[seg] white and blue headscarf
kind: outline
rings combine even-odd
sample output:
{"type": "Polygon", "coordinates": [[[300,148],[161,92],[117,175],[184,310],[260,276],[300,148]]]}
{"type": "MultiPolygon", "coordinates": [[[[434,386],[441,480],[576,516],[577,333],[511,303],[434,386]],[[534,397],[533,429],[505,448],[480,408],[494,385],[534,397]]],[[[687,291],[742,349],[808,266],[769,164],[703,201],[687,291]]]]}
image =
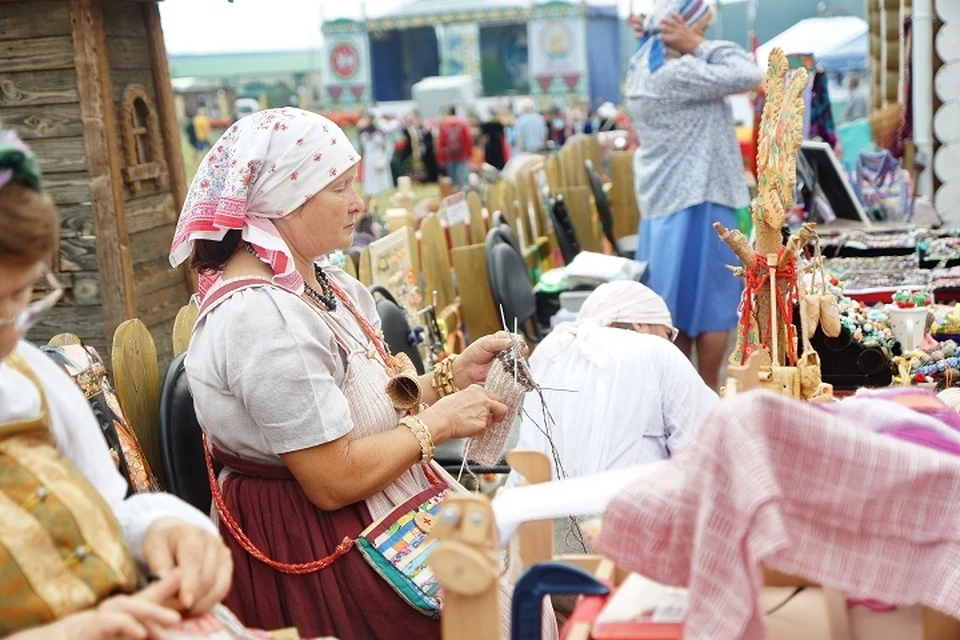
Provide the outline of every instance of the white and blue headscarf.
{"type": "Polygon", "coordinates": [[[646,18],[644,26],[644,34],[638,42],[638,51],[649,44],[651,48],[648,58],[650,71],[655,72],[664,64],[666,50],[664,45],[659,38],[659,25],[663,19],[675,13],[679,14],[687,25],[694,25],[707,16],[712,9],[712,2],[708,0],[660,0],[652,11],[646,18]]]}

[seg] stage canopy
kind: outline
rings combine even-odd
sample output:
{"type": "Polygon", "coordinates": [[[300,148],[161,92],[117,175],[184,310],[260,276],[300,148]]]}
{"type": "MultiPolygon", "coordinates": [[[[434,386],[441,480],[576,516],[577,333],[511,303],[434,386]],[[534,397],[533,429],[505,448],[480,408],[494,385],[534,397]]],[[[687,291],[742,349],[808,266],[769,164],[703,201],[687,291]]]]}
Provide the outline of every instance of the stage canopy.
{"type": "Polygon", "coordinates": [[[771,51],[775,47],[781,48],[788,54],[813,54],[818,64],[822,64],[827,73],[865,70],[867,64],[868,24],[863,20],[856,17],[806,18],[757,48],[758,63],[765,68],[771,51]]]}
{"type": "Polygon", "coordinates": [[[447,0],[416,0],[394,11],[360,22],[338,20],[324,25],[328,53],[329,83],[326,94],[335,108],[362,109],[365,103],[410,100],[412,86],[423,79],[435,76],[470,76],[477,96],[532,95],[544,106],[590,99],[619,100],[622,74],[620,59],[620,21],[615,3],[597,4],[579,2],[516,0],[466,0],[455,5],[447,0]]]}

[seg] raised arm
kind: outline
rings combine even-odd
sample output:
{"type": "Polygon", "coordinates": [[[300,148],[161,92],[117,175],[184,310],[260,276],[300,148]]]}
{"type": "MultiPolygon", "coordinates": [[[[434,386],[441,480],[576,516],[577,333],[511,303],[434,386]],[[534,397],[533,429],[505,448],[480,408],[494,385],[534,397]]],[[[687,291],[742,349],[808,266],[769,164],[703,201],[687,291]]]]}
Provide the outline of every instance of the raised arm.
{"type": "Polygon", "coordinates": [[[692,54],[683,56],[672,64],[670,76],[664,78],[663,94],[672,99],[684,101],[712,101],[728,96],[752,90],[757,87],[763,77],[763,73],[748,53],[735,43],[723,41],[704,41],[695,48],[692,54]]]}

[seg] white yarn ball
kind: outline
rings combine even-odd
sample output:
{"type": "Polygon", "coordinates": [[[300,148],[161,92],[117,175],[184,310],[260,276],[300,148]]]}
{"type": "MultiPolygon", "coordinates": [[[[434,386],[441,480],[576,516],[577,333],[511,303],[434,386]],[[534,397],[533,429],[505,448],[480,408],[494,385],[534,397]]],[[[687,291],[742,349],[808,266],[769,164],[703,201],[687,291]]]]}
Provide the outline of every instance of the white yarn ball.
{"type": "Polygon", "coordinates": [[[960,412],[960,388],[953,387],[945,389],[937,394],[937,396],[940,400],[953,409],[960,412]]]}

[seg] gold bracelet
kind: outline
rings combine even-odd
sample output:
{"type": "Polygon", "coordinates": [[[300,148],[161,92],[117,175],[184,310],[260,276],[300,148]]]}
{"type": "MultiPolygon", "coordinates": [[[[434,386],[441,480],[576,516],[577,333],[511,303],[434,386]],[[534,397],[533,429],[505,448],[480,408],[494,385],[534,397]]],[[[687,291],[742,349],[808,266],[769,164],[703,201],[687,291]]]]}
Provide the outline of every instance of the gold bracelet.
{"type": "Polygon", "coordinates": [[[439,398],[443,398],[460,390],[454,382],[453,364],[458,355],[454,354],[449,356],[435,366],[431,385],[439,398]]]}
{"type": "Polygon", "coordinates": [[[431,434],[425,423],[417,417],[412,416],[406,416],[400,420],[400,424],[408,428],[414,435],[417,439],[421,449],[421,464],[428,464],[433,458],[435,449],[431,434]]]}

